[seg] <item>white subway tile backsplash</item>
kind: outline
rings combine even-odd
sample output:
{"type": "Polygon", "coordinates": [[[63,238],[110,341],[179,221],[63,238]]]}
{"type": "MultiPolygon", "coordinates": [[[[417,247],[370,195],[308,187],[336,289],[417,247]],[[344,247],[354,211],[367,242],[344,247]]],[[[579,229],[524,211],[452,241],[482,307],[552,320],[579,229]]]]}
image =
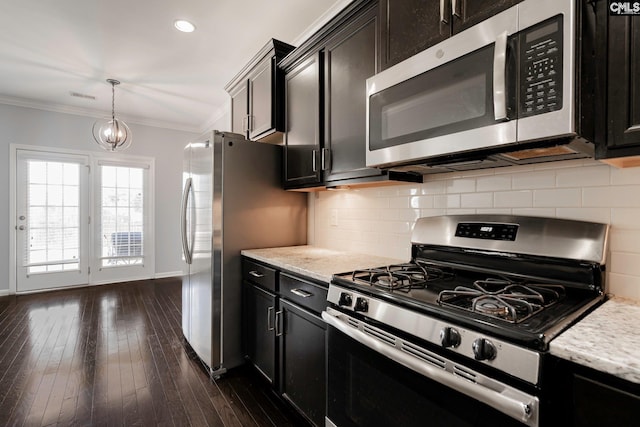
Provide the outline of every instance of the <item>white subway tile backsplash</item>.
{"type": "Polygon", "coordinates": [[[494,191],[509,190],[512,188],[511,184],[512,180],[510,175],[492,175],[488,176],[480,177],[476,178],[476,187],[478,192],[494,191]]]}
{"type": "Polygon", "coordinates": [[[309,196],[312,236],[316,245],[341,250],[349,250],[406,260],[410,258],[411,229],[418,218],[446,214],[485,213],[542,216],[611,223],[610,255],[608,267],[609,291],[617,295],[640,300],[640,168],[617,169],[593,160],[576,161],[508,167],[472,172],[460,172],[427,176],[425,184],[405,184],[397,186],[343,191],[322,192],[309,196]],[[338,213],[338,226],[330,226],[330,219],[333,209],[338,213]]]}
{"type": "Polygon", "coordinates": [[[638,301],[640,301],[640,277],[614,273],[609,273],[607,286],[608,292],[620,297],[631,299],[638,301]]]}
{"type": "Polygon", "coordinates": [[[556,171],[556,183],[557,187],[581,187],[604,186],[608,186],[610,183],[610,166],[603,164],[596,166],[569,168],[556,171]]]}
{"type": "Polygon", "coordinates": [[[558,218],[572,219],[579,220],[609,224],[611,221],[611,210],[607,208],[556,208],[556,214],[558,218]]]}
{"type": "Polygon", "coordinates": [[[581,206],[582,200],[582,193],[580,189],[559,189],[539,190],[535,190],[533,194],[533,207],[577,207],[581,206]]]}
{"type": "Polygon", "coordinates": [[[585,188],[583,190],[583,205],[586,207],[610,207],[614,208],[621,207],[640,207],[640,185],[627,185],[625,186],[616,186],[585,188]]]}
{"type": "Polygon", "coordinates": [[[640,230],[634,230],[612,227],[610,231],[610,250],[613,252],[623,252],[636,253],[640,249],[638,248],[640,241],[640,230]]]}
{"type": "Polygon", "coordinates": [[[635,168],[625,168],[621,169],[617,168],[611,168],[611,185],[640,185],[640,167],[635,168]]]}
{"type": "Polygon", "coordinates": [[[545,217],[556,217],[556,208],[515,208],[511,210],[514,215],[532,216],[545,217]]]}
{"type": "MultiPolygon", "coordinates": [[[[612,218],[611,225],[617,228],[627,229],[640,230],[640,209],[626,208],[611,208],[611,216],[612,218]]],[[[639,244],[640,247],[640,241],[639,244]]]]}
{"type": "Polygon", "coordinates": [[[556,176],[554,171],[548,170],[543,171],[535,171],[516,174],[512,176],[512,187],[514,190],[521,189],[535,189],[554,188],[556,185],[556,176]]]}
{"type": "Polygon", "coordinates": [[[476,180],[474,179],[461,178],[459,179],[451,180],[447,181],[446,189],[446,193],[451,194],[468,193],[475,192],[476,188],[476,180]]]}
{"type": "Polygon", "coordinates": [[[616,252],[612,251],[611,254],[610,271],[613,273],[624,274],[636,276],[640,276],[640,254],[636,253],[620,252],[616,252]]]}
{"type": "Polygon", "coordinates": [[[414,209],[418,209],[433,208],[434,206],[434,196],[413,196],[409,198],[410,202],[410,207],[414,209]]]}
{"type": "Polygon", "coordinates": [[[460,208],[460,195],[454,194],[456,195],[442,195],[434,196],[434,202],[433,207],[439,209],[456,208],[460,208]]]}
{"type": "Polygon", "coordinates": [[[446,191],[446,181],[442,180],[432,181],[429,176],[424,179],[427,180],[422,187],[422,194],[427,195],[435,195],[444,194],[446,191]]]}
{"type": "Polygon", "coordinates": [[[498,192],[494,193],[494,207],[499,208],[521,208],[532,207],[533,203],[533,195],[532,191],[528,190],[523,190],[519,191],[514,191],[498,192]]]}
{"type": "Polygon", "coordinates": [[[469,194],[462,194],[460,206],[463,208],[489,208],[493,207],[493,193],[471,193],[469,194]]]}

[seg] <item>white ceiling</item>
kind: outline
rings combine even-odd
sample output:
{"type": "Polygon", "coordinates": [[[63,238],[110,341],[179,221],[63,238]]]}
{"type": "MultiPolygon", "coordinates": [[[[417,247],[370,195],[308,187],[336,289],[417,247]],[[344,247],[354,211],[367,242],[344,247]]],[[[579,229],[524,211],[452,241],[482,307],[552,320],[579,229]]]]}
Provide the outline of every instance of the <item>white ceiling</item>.
{"type": "Polygon", "coordinates": [[[0,103],[19,105],[98,117],[109,115],[111,107],[111,88],[105,79],[112,78],[122,81],[116,88],[116,115],[127,121],[198,132],[204,130],[228,110],[228,96],[223,88],[271,37],[296,45],[352,0],[21,0],[0,0],[0,103]],[[173,22],[179,18],[191,20],[197,28],[193,34],[181,33],[174,29],[173,22]],[[95,100],[70,96],[71,92],[94,96],[95,100]]]}

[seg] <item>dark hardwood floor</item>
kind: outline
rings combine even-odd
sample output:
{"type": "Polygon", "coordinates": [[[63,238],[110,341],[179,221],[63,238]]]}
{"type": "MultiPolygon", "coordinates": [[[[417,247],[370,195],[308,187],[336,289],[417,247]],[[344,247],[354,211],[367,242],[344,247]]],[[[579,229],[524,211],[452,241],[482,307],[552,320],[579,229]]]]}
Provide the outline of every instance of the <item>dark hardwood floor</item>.
{"type": "Polygon", "coordinates": [[[86,426],[108,425],[139,426],[153,425],[198,426],[293,426],[303,424],[257,377],[253,371],[245,367],[236,368],[218,380],[211,381],[198,361],[188,355],[183,343],[181,328],[181,283],[179,278],[125,283],[20,296],[0,297],[0,425],[31,426],[69,425],[86,426]]]}

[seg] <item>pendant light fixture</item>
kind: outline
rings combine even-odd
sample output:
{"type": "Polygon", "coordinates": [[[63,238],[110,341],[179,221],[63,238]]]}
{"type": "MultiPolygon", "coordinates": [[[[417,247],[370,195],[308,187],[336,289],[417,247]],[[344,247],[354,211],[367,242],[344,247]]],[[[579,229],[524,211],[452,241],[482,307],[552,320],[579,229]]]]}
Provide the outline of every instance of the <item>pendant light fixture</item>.
{"type": "Polygon", "coordinates": [[[100,147],[108,151],[121,151],[126,149],[131,145],[132,139],[132,134],[127,124],[121,120],[115,118],[115,86],[121,83],[118,80],[112,79],[105,80],[112,85],[112,113],[110,118],[99,119],[94,123],[92,131],[94,139],[100,147]]]}

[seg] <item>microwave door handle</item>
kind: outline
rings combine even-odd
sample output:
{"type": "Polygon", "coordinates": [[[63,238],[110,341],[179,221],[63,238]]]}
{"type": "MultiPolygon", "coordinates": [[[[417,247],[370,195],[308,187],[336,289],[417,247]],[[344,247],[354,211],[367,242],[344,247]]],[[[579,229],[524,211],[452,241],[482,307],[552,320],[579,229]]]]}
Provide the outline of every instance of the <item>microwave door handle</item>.
{"type": "Polygon", "coordinates": [[[496,37],[494,54],[493,75],[493,85],[494,91],[493,95],[494,111],[494,116],[496,121],[501,121],[508,120],[507,111],[506,65],[507,43],[507,30],[496,37]]]}

